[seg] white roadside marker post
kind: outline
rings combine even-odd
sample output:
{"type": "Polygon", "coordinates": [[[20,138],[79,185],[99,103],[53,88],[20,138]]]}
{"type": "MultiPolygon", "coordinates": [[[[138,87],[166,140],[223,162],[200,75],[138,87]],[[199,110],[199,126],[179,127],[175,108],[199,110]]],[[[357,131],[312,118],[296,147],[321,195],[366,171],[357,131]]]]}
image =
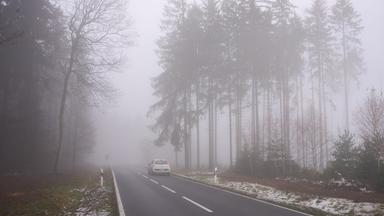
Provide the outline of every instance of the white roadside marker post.
{"type": "Polygon", "coordinates": [[[217,173],[218,169],[216,166],[214,169],[214,183],[217,184],[217,173]]]}
{"type": "Polygon", "coordinates": [[[101,168],[100,171],[100,186],[103,187],[104,187],[104,183],[103,174],[104,176],[103,168],[101,168]]]}

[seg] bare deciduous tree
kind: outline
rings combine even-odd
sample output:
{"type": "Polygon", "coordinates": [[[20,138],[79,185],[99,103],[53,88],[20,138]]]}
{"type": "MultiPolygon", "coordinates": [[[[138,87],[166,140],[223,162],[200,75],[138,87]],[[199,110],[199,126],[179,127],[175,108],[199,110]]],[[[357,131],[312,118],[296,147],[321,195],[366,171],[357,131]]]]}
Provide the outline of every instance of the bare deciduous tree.
{"type": "MultiPolygon", "coordinates": [[[[54,167],[54,171],[57,172],[59,160],[63,142],[63,134],[65,118],[65,109],[72,76],[76,75],[79,87],[91,92],[97,93],[106,86],[103,74],[116,69],[120,62],[122,56],[122,52],[121,48],[130,43],[128,30],[129,24],[129,20],[125,13],[124,0],[75,0],[67,5],[71,9],[68,13],[68,23],[67,25],[69,45],[69,55],[64,64],[65,68],[64,75],[64,84],[62,92],[59,115],[59,132],[58,143],[54,167]]],[[[96,96],[98,94],[91,94],[96,96]]]]}
{"type": "MultiPolygon", "coordinates": [[[[372,90],[369,97],[366,100],[363,106],[359,110],[357,117],[360,127],[361,135],[364,140],[368,140],[376,136],[384,136],[384,97],[383,93],[372,90]]],[[[380,150],[384,150],[383,145],[380,150]]]]}

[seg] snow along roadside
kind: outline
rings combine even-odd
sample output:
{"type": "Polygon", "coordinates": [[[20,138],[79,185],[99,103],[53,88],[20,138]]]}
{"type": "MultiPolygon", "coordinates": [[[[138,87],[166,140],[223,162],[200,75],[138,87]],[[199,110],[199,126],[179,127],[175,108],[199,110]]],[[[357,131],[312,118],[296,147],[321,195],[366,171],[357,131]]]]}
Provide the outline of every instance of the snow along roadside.
{"type": "Polygon", "coordinates": [[[118,206],[118,208],[119,216],[125,216],[124,208],[122,202],[119,189],[118,186],[115,175],[113,168],[112,171],[114,185],[114,189],[115,193],[118,206]]]}
{"type": "MultiPolygon", "coordinates": [[[[254,200],[258,202],[264,203],[273,206],[284,209],[304,215],[309,216],[313,216],[301,210],[304,210],[302,209],[293,209],[291,204],[289,207],[285,207],[288,205],[283,205],[274,201],[268,200],[264,200],[257,197],[251,195],[251,194],[240,191],[225,187],[216,183],[209,182],[203,181],[200,179],[193,178],[189,176],[187,176],[180,174],[173,173],[173,175],[179,178],[198,184],[204,185],[207,187],[209,187],[239,196],[254,200]]],[[[217,182],[217,178],[213,181],[217,182]]]]}
{"type": "Polygon", "coordinates": [[[262,185],[254,183],[244,182],[227,181],[221,182],[210,176],[193,175],[189,176],[177,174],[175,175],[205,184],[217,187],[234,192],[247,195],[251,197],[256,197],[260,200],[284,205],[293,206],[296,208],[304,210],[317,210],[328,214],[339,215],[365,215],[369,216],[380,215],[384,215],[384,203],[356,203],[351,200],[336,198],[322,197],[297,193],[286,192],[262,185]]]}

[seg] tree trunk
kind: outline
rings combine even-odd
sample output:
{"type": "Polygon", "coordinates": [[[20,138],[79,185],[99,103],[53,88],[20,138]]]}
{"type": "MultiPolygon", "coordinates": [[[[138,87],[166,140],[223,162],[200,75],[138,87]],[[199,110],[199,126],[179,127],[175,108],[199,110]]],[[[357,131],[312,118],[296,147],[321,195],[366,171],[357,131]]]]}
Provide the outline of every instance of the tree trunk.
{"type": "MultiPolygon", "coordinates": [[[[56,153],[55,161],[54,166],[54,173],[58,173],[58,165],[62,148],[63,139],[64,125],[64,118],[67,95],[69,84],[70,77],[72,70],[73,69],[70,69],[65,75],[64,87],[63,89],[60,106],[59,119],[59,130],[58,145],[56,153]]],[[[72,66],[70,66],[71,68],[72,68],[72,66]]]]}
{"type": "Polygon", "coordinates": [[[188,155],[188,148],[187,144],[188,140],[188,132],[187,107],[187,94],[185,89],[184,92],[183,104],[184,114],[184,126],[183,130],[184,146],[184,168],[187,170],[189,170],[188,155]]]}
{"type": "Polygon", "coordinates": [[[262,142],[261,153],[262,159],[265,159],[266,147],[266,143],[265,145],[266,139],[266,135],[268,112],[268,108],[267,99],[268,95],[267,94],[267,90],[264,89],[263,92],[263,96],[262,113],[262,133],[261,144],[262,142]]]}
{"type": "Polygon", "coordinates": [[[267,123],[268,141],[268,152],[272,151],[271,150],[272,134],[272,113],[271,96],[271,86],[268,86],[267,89],[268,93],[267,91],[267,123]]]}
{"type": "Polygon", "coordinates": [[[189,170],[191,167],[191,154],[190,149],[191,151],[190,144],[190,129],[191,131],[190,122],[190,117],[189,108],[190,100],[189,98],[190,92],[187,88],[184,92],[184,141],[185,165],[185,169],[189,170]]]}
{"type": "Polygon", "coordinates": [[[218,150],[217,133],[217,124],[218,126],[217,121],[218,121],[217,114],[218,110],[217,112],[217,101],[215,98],[214,109],[214,125],[213,123],[214,129],[214,166],[217,167],[218,165],[218,150]]]}
{"type": "Polygon", "coordinates": [[[324,154],[323,149],[323,125],[322,121],[323,121],[322,113],[323,107],[322,102],[323,104],[321,91],[322,87],[322,73],[320,69],[320,71],[318,83],[318,96],[319,100],[318,109],[319,114],[318,118],[319,128],[318,126],[319,136],[319,150],[320,150],[319,154],[320,158],[319,163],[319,169],[322,170],[323,170],[324,161],[323,158],[324,154]]]}
{"type": "Polygon", "coordinates": [[[322,87],[323,105],[323,113],[324,121],[323,119],[324,131],[324,136],[325,154],[325,165],[326,167],[329,159],[328,139],[328,128],[327,111],[327,103],[326,98],[325,87],[324,76],[323,78],[322,87]]]}
{"type": "MultiPolygon", "coordinates": [[[[282,85],[281,89],[282,89],[282,115],[283,120],[282,123],[283,137],[282,141],[284,154],[284,160],[289,160],[291,155],[290,136],[290,117],[289,102],[290,96],[289,91],[288,80],[287,75],[285,75],[282,80],[282,85]]],[[[290,174],[292,170],[291,163],[283,163],[283,168],[282,166],[284,173],[285,171],[289,174],[290,174]]]]}
{"type": "Polygon", "coordinates": [[[300,99],[299,94],[300,90],[298,77],[297,76],[296,83],[296,161],[299,165],[301,161],[300,156],[301,156],[300,149],[300,112],[300,99]]]}
{"type": "Polygon", "coordinates": [[[286,151],[286,155],[287,153],[286,159],[290,159],[291,153],[290,131],[290,95],[289,82],[287,78],[285,78],[284,83],[284,99],[285,121],[284,119],[285,127],[285,133],[286,151]]]}
{"type": "Polygon", "coordinates": [[[197,169],[200,169],[200,113],[199,100],[200,102],[199,93],[199,87],[200,83],[198,81],[198,84],[196,86],[196,144],[197,150],[196,148],[197,154],[196,152],[197,160],[197,169]]]}
{"type": "Polygon", "coordinates": [[[301,139],[302,153],[303,167],[306,168],[307,166],[307,148],[304,137],[305,133],[304,132],[304,103],[303,92],[303,88],[302,77],[300,77],[300,99],[301,117],[301,139]]]}
{"type": "Polygon", "coordinates": [[[256,87],[255,80],[253,77],[252,82],[251,99],[251,145],[252,149],[250,149],[254,152],[256,149],[256,107],[255,109],[256,105],[255,97],[256,99],[255,92],[256,91],[255,89],[256,87]]]}
{"type": "Polygon", "coordinates": [[[312,155],[312,164],[314,169],[318,169],[317,164],[317,155],[316,148],[317,144],[316,135],[317,128],[316,127],[316,122],[315,99],[315,94],[313,78],[312,77],[311,83],[312,81],[312,100],[311,113],[312,131],[312,143],[311,147],[312,155]]]}
{"type": "Polygon", "coordinates": [[[9,74],[8,70],[4,70],[4,77],[5,77],[2,81],[3,94],[2,101],[2,107],[0,115],[0,167],[0,172],[2,172],[8,168],[6,164],[7,160],[3,160],[6,154],[7,145],[6,145],[8,137],[7,138],[8,132],[8,126],[9,106],[9,95],[10,91],[9,86],[9,74]]]}
{"type": "MultiPolygon", "coordinates": [[[[282,82],[279,82],[279,105],[280,121],[280,133],[281,145],[283,145],[284,145],[285,140],[284,131],[284,121],[283,104],[283,97],[282,82]]],[[[282,146],[282,150],[283,149],[285,148],[282,146]]]]}
{"type": "Polygon", "coordinates": [[[231,88],[229,88],[228,93],[228,100],[229,106],[228,110],[229,116],[229,152],[230,166],[232,169],[233,165],[233,154],[232,137],[232,103],[231,92],[231,88]]]}
{"type": "Polygon", "coordinates": [[[73,39],[72,43],[71,52],[68,68],[65,74],[64,84],[62,94],[60,105],[59,118],[59,130],[58,143],[55,160],[53,169],[54,173],[58,173],[58,166],[61,152],[62,148],[63,137],[64,127],[64,121],[65,109],[68,91],[70,78],[73,71],[73,69],[75,58],[77,48],[78,44],[78,40],[77,39],[73,39]]]}
{"type": "Polygon", "coordinates": [[[349,80],[346,62],[346,50],[347,48],[345,32],[345,24],[343,21],[342,30],[342,41],[343,55],[343,59],[344,85],[345,103],[345,112],[346,128],[349,132],[349,80]]]}
{"type": "Polygon", "coordinates": [[[188,159],[189,167],[191,170],[192,166],[192,135],[191,137],[192,131],[192,126],[193,128],[192,119],[192,98],[192,91],[190,87],[187,92],[187,107],[188,113],[187,111],[188,126],[187,137],[188,155],[188,159]]]}
{"type": "Polygon", "coordinates": [[[177,152],[176,147],[174,151],[175,153],[175,167],[178,168],[179,167],[178,162],[178,150],[177,152]]]}
{"type": "Polygon", "coordinates": [[[78,138],[78,114],[77,117],[75,120],[74,131],[73,140],[72,147],[73,145],[72,158],[72,171],[74,172],[76,170],[77,156],[76,158],[77,154],[77,150],[78,138]]]}
{"type": "Polygon", "coordinates": [[[260,135],[259,118],[259,95],[258,97],[259,92],[258,87],[258,83],[256,79],[255,82],[255,121],[256,131],[255,135],[256,149],[258,155],[260,152],[260,135]]]}
{"type": "Polygon", "coordinates": [[[241,148],[242,144],[241,145],[242,139],[241,141],[242,137],[241,132],[242,132],[241,125],[241,109],[242,111],[241,105],[242,107],[241,103],[240,86],[239,82],[236,87],[237,88],[236,91],[236,161],[237,163],[240,157],[241,148]]]}
{"type": "Polygon", "coordinates": [[[209,154],[208,152],[209,158],[208,157],[209,162],[209,169],[212,171],[214,168],[214,146],[213,125],[213,120],[214,116],[213,109],[213,102],[212,91],[212,84],[210,80],[208,82],[209,87],[208,88],[209,93],[208,94],[208,118],[209,142],[209,154]]]}

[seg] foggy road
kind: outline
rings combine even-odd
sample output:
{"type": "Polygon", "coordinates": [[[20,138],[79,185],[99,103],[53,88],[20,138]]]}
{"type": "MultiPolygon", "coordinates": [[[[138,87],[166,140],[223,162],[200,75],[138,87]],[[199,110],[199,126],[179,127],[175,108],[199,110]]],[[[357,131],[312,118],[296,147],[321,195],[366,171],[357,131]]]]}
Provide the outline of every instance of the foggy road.
{"type": "Polygon", "coordinates": [[[116,178],[125,212],[126,216],[186,216],[209,215],[232,216],[236,215],[241,216],[270,215],[289,216],[308,215],[299,212],[259,201],[224,191],[197,183],[175,176],[148,176],[145,170],[127,169],[120,168],[115,170],[116,178]]]}

